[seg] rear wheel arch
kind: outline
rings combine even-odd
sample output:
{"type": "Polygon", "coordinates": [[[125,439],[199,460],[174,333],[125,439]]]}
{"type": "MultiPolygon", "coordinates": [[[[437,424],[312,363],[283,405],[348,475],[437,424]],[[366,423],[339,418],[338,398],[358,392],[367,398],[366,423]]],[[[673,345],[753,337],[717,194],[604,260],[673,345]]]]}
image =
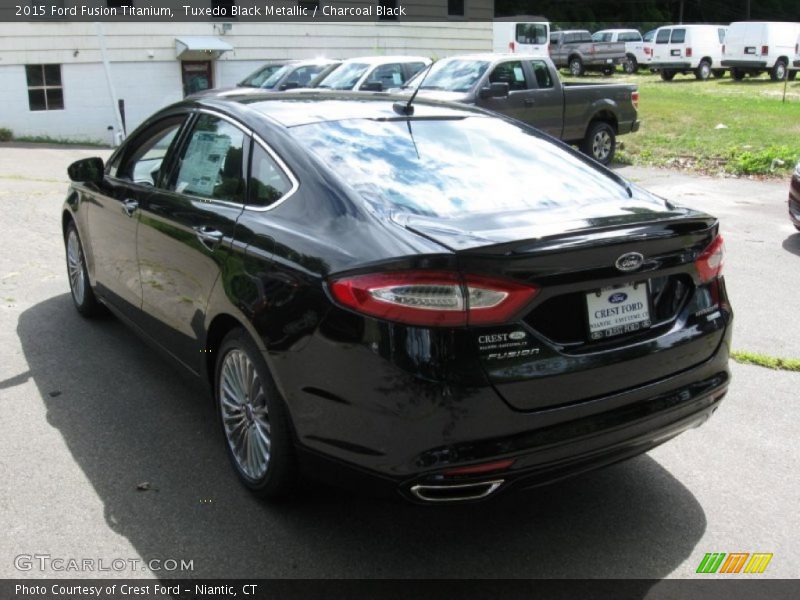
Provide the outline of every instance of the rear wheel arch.
{"type": "Polygon", "coordinates": [[[204,356],[205,377],[211,389],[213,390],[217,356],[217,352],[228,333],[235,329],[241,329],[248,332],[248,328],[237,318],[227,313],[222,313],[215,316],[210,323],[206,334],[204,347],[202,349],[204,356]]]}

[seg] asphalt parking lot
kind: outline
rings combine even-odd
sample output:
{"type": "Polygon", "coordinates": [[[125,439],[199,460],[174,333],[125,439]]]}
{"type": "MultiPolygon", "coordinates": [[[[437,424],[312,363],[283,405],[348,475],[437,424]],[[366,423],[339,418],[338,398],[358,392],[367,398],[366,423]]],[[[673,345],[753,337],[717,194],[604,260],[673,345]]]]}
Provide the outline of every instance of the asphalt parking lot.
{"type": "MultiPolygon", "coordinates": [[[[207,577],[407,577],[411,578],[534,577],[691,577],[706,552],[770,552],[775,555],[763,577],[800,577],[800,486],[797,481],[800,374],[732,364],[734,380],[728,397],[710,422],[647,454],[615,466],[543,488],[472,506],[417,507],[311,484],[294,503],[271,506],[256,502],[237,482],[225,456],[211,406],[195,384],[113,318],[89,322],[76,315],[69,297],[60,230],[60,207],[66,188],[66,165],[80,157],[109,154],[103,150],[0,145],[0,224],[4,250],[0,255],[0,517],[0,577],[98,575],[16,569],[15,556],[40,553],[64,558],[191,559],[195,570],[156,575],[207,577]],[[141,482],[150,482],[149,491],[136,490],[141,482]]],[[[800,237],[785,215],[788,183],[713,178],[629,167],[620,172],[643,186],[677,202],[704,209],[720,217],[727,244],[726,277],[735,312],[734,348],[800,359],[797,281],[800,270],[800,237]]],[[[127,569],[99,575],[153,576],[153,572],[127,569]]]]}

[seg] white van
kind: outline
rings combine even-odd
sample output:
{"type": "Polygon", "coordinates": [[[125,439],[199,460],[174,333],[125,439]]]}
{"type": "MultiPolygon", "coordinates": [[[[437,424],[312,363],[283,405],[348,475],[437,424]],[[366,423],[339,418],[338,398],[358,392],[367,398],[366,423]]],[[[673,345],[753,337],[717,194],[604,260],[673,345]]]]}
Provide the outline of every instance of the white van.
{"type": "Polygon", "coordinates": [[[793,64],[794,69],[789,73],[789,78],[794,80],[797,74],[797,70],[800,70],[800,35],[799,33],[795,46],[795,54],[793,64]]]}
{"type": "Polygon", "coordinates": [[[747,74],[754,77],[768,71],[773,81],[780,81],[787,77],[794,78],[796,72],[789,69],[800,32],[800,23],[784,22],[733,22],[730,27],[724,46],[723,67],[730,68],[732,77],[737,80],[742,80],[747,74]]]}
{"type": "Polygon", "coordinates": [[[635,29],[606,29],[595,32],[592,36],[592,40],[596,42],[625,42],[627,62],[622,64],[625,72],[629,74],[635,73],[641,66],[645,66],[650,57],[645,54],[643,37],[639,31],[635,29]]]}
{"type": "Polygon", "coordinates": [[[712,73],[715,77],[723,77],[725,71],[722,67],[722,48],[726,34],[726,27],[715,25],[673,25],[657,28],[654,38],[652,60],[649,66],[660,71],[662,80],[671,81],[677,73],[687,74],[693,73],[698,80],[707,80],[712,73]]]}
{"type": "Polygon", "coordinates": [[[525,17],[517,16],[509,18],[498,18],[493,21],[493,53],[515,53],[538,56],[548,56],[549,52],[550,22],[544,17],[525,17]]]}

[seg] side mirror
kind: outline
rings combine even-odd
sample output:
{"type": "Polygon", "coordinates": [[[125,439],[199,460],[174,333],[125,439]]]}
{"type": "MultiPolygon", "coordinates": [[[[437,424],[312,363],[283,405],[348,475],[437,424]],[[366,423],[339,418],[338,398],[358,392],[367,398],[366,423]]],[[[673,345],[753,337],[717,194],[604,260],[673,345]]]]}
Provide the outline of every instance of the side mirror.
{"type": "Polygon", "coordinates": [[[69,178],[74,182],[93,183],[99,184],[103,181],[104,175],[104,163],[102,159],[98,157],[92,157],[76,161],[69,165],[67,170],[69,178]]]}
{"type": "Polygon", "coordinates": [[[489,87],[484,87],[480,89],[479,96],[481,99],[494,98],[505,98],[509,96],[510,87],[508,83],[504,82],[494,82],[489,85],[489,87]]]}
{"type": "Polygon", "coordinates": [[[363,91],[368,91],[379,92],[384,91],[383,83],[376,81],[373,82],[368,82],[362,85],[360,89],[363,91]]]}
{"type": "Polygon", "coordinates": [[[287,90],[299,88],[300,86],[299,82],[295,81],[291,81],[280,85],[280,91],[285,91],[287,90]]]}

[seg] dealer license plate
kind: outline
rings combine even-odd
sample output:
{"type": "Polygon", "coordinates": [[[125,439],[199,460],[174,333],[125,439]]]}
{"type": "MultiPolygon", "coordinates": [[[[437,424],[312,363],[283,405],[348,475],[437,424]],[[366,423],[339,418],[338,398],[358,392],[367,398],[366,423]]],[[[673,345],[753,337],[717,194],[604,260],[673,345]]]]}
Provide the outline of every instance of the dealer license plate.
{"type": "Polygon", "coordinates": [[[651,326],[648,287],[645,281],[610,288],[606,288],[586,294],[589,328],[589,333],[592,340],[597,340],[632,332],[647,328],[651,326]]]}

